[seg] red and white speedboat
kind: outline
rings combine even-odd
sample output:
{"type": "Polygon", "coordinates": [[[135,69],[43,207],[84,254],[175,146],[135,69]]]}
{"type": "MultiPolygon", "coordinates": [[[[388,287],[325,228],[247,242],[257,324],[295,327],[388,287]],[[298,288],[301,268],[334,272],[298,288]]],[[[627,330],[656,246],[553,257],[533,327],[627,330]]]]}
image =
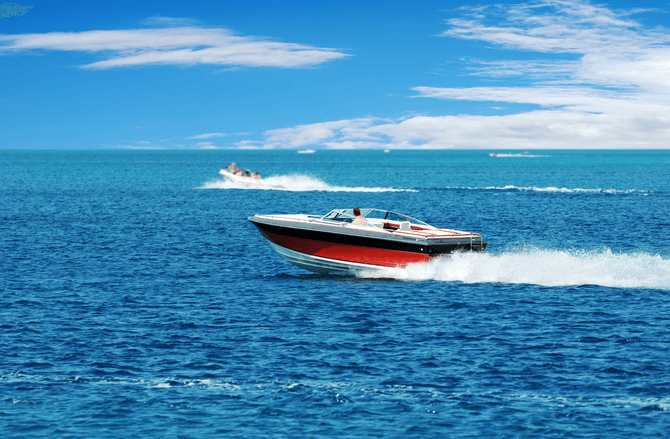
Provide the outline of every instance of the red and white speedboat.
{"type": "Polygon", "coordinates": [[[354,209],[336,209],[322,216],[300,214],[284,215],[256,215],[248,218],[284,259],[306,270],[330,274],[350,274],[386,267],[404,267],[412,263],[421,263],[441,255],[447,255],[456,251],[483,251],[487,244],[479,234],[435,227],[410,217],[392,212],[378,209],[360,209],[361,217],[354,217],[354,209]]]}

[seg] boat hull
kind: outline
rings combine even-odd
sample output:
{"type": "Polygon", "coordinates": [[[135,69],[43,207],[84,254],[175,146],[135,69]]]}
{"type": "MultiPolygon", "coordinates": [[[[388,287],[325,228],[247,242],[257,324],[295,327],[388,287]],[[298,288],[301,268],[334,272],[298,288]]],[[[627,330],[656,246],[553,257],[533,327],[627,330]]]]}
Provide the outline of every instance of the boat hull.
{"type": "Polygon", "coordinates": [[[429,245],[398,240],[387,240],[345,233],[339,233],[303,228],[296,228],[270,224],[251,218],[251,221],[284,259],[300,267],[314,272],[334,274],[350,274],[366,270],[393,267],[403,268],[412,263],[423,263],[437,256],[448,254],[458,251],[483,250],[487,242],[482,242],[475,245],[470,241],[429,245]]]}
{"type": "Polygon", "coordinates": [[[232,182],[245,184],[249,186],[262,185],[266,183],[260,178],[253,178],[249,176],[236,175],[223,169],[218,173],[226,179],[232,182]]]}
{"type": "Polygon", "coordinates": [[[309,271],[325,274],[345,276],[363,272],[372,272],[384,268],[377,265],[364,264],[325,258],[295,251],[270,242],[274,250],[281,255],[284,259],[292,264],[309,271]]]}

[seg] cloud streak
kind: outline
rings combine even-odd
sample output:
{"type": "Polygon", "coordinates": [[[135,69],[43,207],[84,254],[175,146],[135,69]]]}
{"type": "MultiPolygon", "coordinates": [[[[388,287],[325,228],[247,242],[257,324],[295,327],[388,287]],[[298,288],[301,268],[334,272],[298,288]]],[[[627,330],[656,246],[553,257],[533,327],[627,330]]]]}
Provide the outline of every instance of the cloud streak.
{"type": "Polygon", "coordinates": [[[212,29],[196,27],[169,27],[158,29],[101,30],[79,32],[57,32],[37,34],[0,35],[0,54],[5,53],[34,50],[73,51],[94,53],[103,55],[106,59],[81,66],[82,68],[96,70],[151,65],[171,65],[192,66],[201,64],[258,67],[301,68],[311,67],[331,61],[344,58],[349,55],[335,49],[290,43],[277,42],[257,37],[235,35],[229,30],[220,28],[212,29]]]}
{"type": "Polygon", "coordinates": [[[205,133],[189,137],[186,137],[186,139],[207,139],[215,137],[225,137],[230,136],[247,135],[251,133],[222,133],[218,132],[216,133],[205,133]]]}
{"type": "Polygon", "coordinates": [[[629,148],[637,146],[648,148],[668,148],[670,144],[670,113],[631,117],[625,114],[609,115],[560,110],[543,110],[503,116],[458,115],[454,116],[416,116],[405,119],[392,120],[368,118],[318,123],[268,131],[264,141],[253,143],[246,141],[237,146],[264,148],[293,148],[316,147],[335,149],[444,149],[452,148],[493,149],[556,149],[587,148],[592,149],[629,148]]]}
{"type": "Polygon", "coordinates": [[[509,76],[532,85],[526,86],[493,86],[462,88],[419,86],[411,88],[418,94],[413,97],[446,100],[525,104],[537,107],[521,113],[498,116],[464,115],[432,116],[424,115],[392,120],[368,118],[326,122],[268,131],[258,147],[275,148],[323,147],[328,148],[585,148],[670,148],[670,30],[662,28],[647,29],[630,17],[641,10],[616,11],[581,0],[541,0],[519,5],[498,5],[459,9],[463,16],[446,21],[448,28],[441,36],[458,39],[482,41],[506,50],[537,52],[542,57],[532,60],[474,61],[467,71],[471,75],[499,80],[509,76]],[[565,59],[566,53],[575,59],[565,59]]]}
{"type": "Polygon", "coordinates": [[[461,7],[466,17],[446,20],[450,28],[439,35],[455,38],[484,41],[509,48],[536,52],[559,53],[610,53],[615,46],[618,52],[637,53],[641,47],[651,47],[668,43],[667,34],[654,31],[641,31],[642,25],[627,17],[645,10],[615,11],[580,0],[541,0],[523,4],[511,5],[497,5],[475,8],[461,7]]]}
{"type": "Polygon", "coordinates": [[[523,75],[542,83],[585,84],[598,87],[627,88],[645,91],[670,93],[670,32],[665,28],[646,29],[639,23],[628,17],[641,10],[614,11],[579,0],[546,0],[504,8],[500,6],[482,8],[475,10],[466,9],[474,18],[446,20],[451,27],[440,35],[454,38],[487,42],[504,48],[548,54],[568,53],[581,56],[577,61],[555,60],[503,61],[482,64],[479,68],[474,67],[475,74],[496,77],[523,75]],[[499,18],[501,22],[494,25],[487,25],[489,18],[483,12],[490,12],[493,18],[499,18]]]}

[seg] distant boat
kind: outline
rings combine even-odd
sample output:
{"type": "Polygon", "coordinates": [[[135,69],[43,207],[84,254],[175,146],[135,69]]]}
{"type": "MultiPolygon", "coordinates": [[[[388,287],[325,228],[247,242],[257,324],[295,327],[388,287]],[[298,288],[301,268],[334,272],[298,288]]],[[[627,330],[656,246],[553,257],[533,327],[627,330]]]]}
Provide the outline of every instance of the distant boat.
{"type": "Polygon", "coordinates": [[[389,149],[386,149],[382,152],[387,153],[391,152],[390,151],[389,149]]]}
{"type": "Polygon", "coordinates": [[[298,150],[297,152],[300,154],[308,154],[315,153],[315,150],[311,149],[306,149],[308,150],[298,150]]]}
{"type": "Polygon", "coordinates": [[[251,175],[241,174],[243,175],[237,175],[229,170],[227,169],[221,169],[219,173],[221,175],[226,179],[232,182],[245,184],[246,185],[261,185],[265,184],[265,183],[259,174],[255,173],[251,175]]]}
{"type": "Polygon", "coordinates": [[[491,157],[497,157],[498,155],[498,153],[497,152],[494,152],[489,154],[491,157]]]}

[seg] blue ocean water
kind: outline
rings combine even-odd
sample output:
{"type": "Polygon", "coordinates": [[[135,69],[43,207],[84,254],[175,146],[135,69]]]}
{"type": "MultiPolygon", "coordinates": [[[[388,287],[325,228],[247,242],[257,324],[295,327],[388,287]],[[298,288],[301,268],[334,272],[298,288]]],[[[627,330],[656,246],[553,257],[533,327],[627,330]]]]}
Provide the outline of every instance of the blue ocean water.
{"type": "Polygon", "coordinates": [[[669,437],[670,410],[670,151],[538,151],[501,154],[495,158],[482,151],[329,151],[301,155],[293,151],[0,151],[0,436],[7,437],[467,437],[669,437]],[[312,274],[284,262],[245,218],[257,213],[315,213],[353,206],[387,208],[436,225],[481,233],[490,242],[486,254],[465,254],[379,275],[344,278],[312,274]],[[252,189],[221,181],[218,170],[233,161],[264,175],[269,186],[252,189]]]}

